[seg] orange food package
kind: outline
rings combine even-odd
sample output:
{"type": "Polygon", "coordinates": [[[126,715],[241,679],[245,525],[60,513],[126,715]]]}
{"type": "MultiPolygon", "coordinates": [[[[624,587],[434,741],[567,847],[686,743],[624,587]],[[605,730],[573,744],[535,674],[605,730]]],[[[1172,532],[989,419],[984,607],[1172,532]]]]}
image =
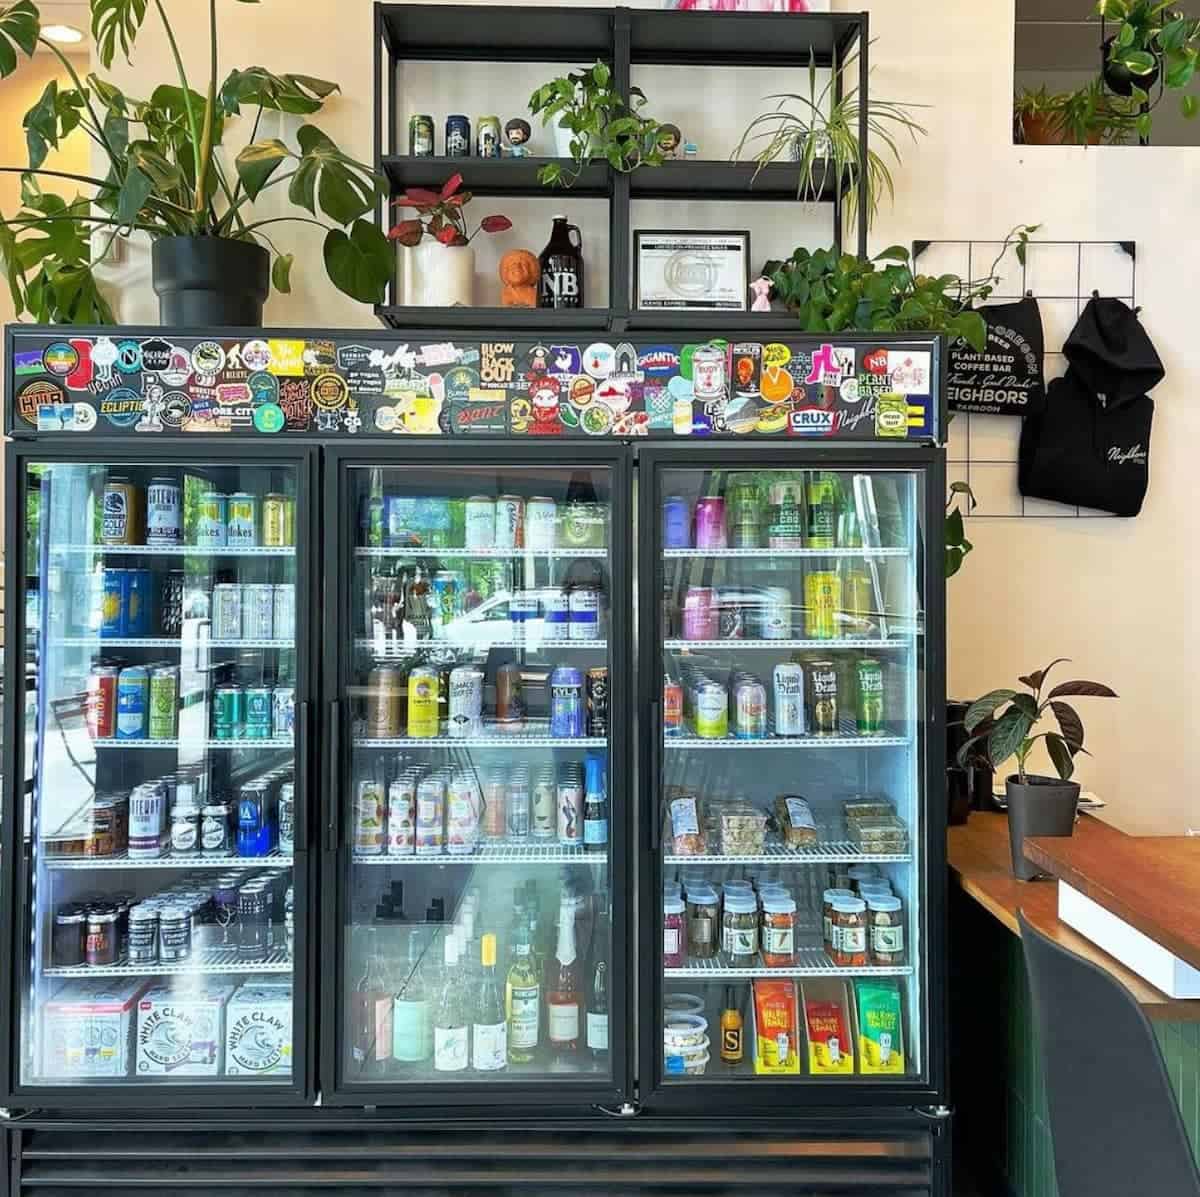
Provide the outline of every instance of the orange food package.
{"type": "Polygon", "coordinates": [[[797,995],[795,982],[789,980],[757,979],[753,981],[753,997],[755,1028],[755,1048],[754,1069],[756,1074],[775,1075],[796,1075],[800,1073],[800,1045],[797,1021],[797,995]]]}
{"type": "Polygon", "coordinates": [[[809,1072],[813,1075],[850,1075],[854,1073],[854,1051],[848,1014],[849,1008],[845,984],[839,981],[825,980],[805,980],[802,989],[802,1002],[808,1048],[809,1072]]]}

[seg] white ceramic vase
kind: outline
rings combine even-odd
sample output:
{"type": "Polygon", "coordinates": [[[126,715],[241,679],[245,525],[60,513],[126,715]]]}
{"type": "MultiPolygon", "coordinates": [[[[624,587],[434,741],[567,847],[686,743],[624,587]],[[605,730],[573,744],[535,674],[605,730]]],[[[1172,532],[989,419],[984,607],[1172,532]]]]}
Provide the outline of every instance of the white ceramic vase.
{"type": "Polygon", "coordinates": [[[403,301],[407,306],[437,307],[474,306],[475,254],[471,246],[445,246],[431,238],[425,238],[416,246],[406,250],[403,301]]]}
{"type": "MultiPolygon", "coordinates": [[[[558,157],[569,159],[573,157],[571,149],[571,140],[576,136],[570,129],[560,125],[554,125],[554,132],[556,152],[558,157]]],[[[587,157],[585,152],[583,159],[587,157]]]]}

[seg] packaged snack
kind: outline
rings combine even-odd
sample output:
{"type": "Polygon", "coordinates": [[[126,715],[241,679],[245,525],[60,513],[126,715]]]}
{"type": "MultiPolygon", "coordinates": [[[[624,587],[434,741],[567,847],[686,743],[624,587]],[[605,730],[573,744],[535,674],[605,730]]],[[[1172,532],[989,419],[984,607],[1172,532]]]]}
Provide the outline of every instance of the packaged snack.
{"type": "Polygon", "coordinates": [[[694,795],[682,795],[672,799],[669,803],[669,814],[671,826],[673,849],[674,855],[704,855],[706,850],[704,837],[701,832],[697,800],[694,795]]]}
{"type": "Polygon", "coordinates": [[[791,980],[757,979],[753,981],[754,1037],[755,1048],[754,1069],[757,1075],[797,1075],[801,1072],[797,1029],[797,996],[795,983],[791,980]]]}
{"type": "Polygon", "coordinates": [[[865,851],[899,853],[908,852],[908,834],[906,825],[897,817],[893,815],[857,818],[847,822],[848,838],[865,851]]]}
{"type": "Polygon", "coordinates": [[[854,1054],[850,1032],[848,996],[844,982],[822,979],[805,980],[802,989],[802,998],[808,1049],[809,1071],[811,1075],[851,1075],[854,1071],[854,1054]]]}
{"type": "Polygon", "coordinates": [[[814,845],[818,842],[819,836],[812,811],[806,799],[798,795],[779,795],[775,800],[774,810],[775,818],[786,848],[793,849],[808,845],[814,845]]]}
{"type": "Polygon", "coordinates": [[[862,980],[854,982],[858,1031],[858,1046],[861,1074],[905,1074],[905,1064],[900,992],[896,981],[883,980],[862,980]]]}
{"type": "Polygon", "coordinates": [[[763,851],[766,827],[766,815],[747,802],[735,801],[727,804],[720,810],[720,832],[721,854],[730,856],[747,855],[760,855],[763,851]]]}
{"type": "Polygon", "coordinates": [[[855,819],[895,816],[895,809],[892,803],[878,796],[866,794],[859,794],[844,802],[843,811],[848,828],[855,819]]]}

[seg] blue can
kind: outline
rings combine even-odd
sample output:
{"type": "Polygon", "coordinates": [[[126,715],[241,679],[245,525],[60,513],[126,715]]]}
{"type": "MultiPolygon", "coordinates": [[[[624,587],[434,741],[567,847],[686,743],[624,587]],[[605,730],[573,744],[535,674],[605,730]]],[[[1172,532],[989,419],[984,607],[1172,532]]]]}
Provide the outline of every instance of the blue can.
{"type": "Polygon", "coordinates": [[[391,547],[403,547],[419,545],[421,541],[415,518],[417,501],[411,497],[394,495],[385,497],[384,535],[386,544],[391,547]]]}
{"type": "Polygon", "coordinates": [[[121,670],[117,683],[117,706],[116,739],[140,740],[148,738],[149,683],[149,670],[140,666],[130,666],[121,670]]]}
{"type": "Polygon", "coordinates": [[[269,854],[272,847],[272,835],[269,785],[261,780],[240,786],[238,801],[237,854],[243,857],[262,857],[269,854]]]}
{"type": "Polygon", "coordinates": [[[673,495],[666,498],[663,508],[663,546],[667,549],[691,548],[691,512],[687,499],[681,496],[673,495]]]}
{"type": "Polygon", "coordinates": [[[121,638],[127,635],[126,600],[124,577],[126,570],[118,568],[104,568],[102,576],[101,616],[99,634],[101,638],[121,638]]]}
{"type": "Polygon", "coordinates": [[[447,115],[445,126],[445,141],[444,150],[445,156],[450,158],[463,157],[470,157],[472,152],[471,123],[467,115],[457,114],[447,115]]]}
{"type": "Polygon", "coordinates": [[[123,587],[124,599],[124,635],[130,637],[147,637],[151,634],[152,620],[152,579],[149,569],[132,568],[124,571],[123,587]]]}
{"type": "Polygon", "coordinates": [[[581,738],[584,734],[584,709],[583,674],[578,668],[567,666],[560,666],[553,671],[550,678],[550,736],[554,738],[581,738]]]}

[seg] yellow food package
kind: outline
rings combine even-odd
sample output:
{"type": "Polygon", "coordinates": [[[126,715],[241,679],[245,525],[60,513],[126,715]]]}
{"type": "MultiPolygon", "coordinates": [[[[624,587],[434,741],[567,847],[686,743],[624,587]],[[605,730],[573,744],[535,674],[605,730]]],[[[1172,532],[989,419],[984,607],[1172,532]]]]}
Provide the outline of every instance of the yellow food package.
{"type": "Polygon", "coordinates": [[[858,1030],[858,1045],[861,1074],[904,1074],[906,1070],[899,986],[893,981],[885,980],[855,981],[858,1030]]]}
{"type": "Polygon", "coordinates": [[[774,1075],[797,1075],[801,1072],[797,1018],[797,996],[795,983],[789,980],[758,979],[753,982],[753,998],[755,1026],[755,1048],[754,1069],[757,1074],[774,1075]]]}
{"type": "Polygon", "coordinates": [[[805,981],[802,987],[802,1004],[808,1049],[809,1071],[811,1075],[850,1075],[854,1073],[854,1050],[850,1027],[848,999],[845,984],[839,981],[818,979],[805,981]]]}

